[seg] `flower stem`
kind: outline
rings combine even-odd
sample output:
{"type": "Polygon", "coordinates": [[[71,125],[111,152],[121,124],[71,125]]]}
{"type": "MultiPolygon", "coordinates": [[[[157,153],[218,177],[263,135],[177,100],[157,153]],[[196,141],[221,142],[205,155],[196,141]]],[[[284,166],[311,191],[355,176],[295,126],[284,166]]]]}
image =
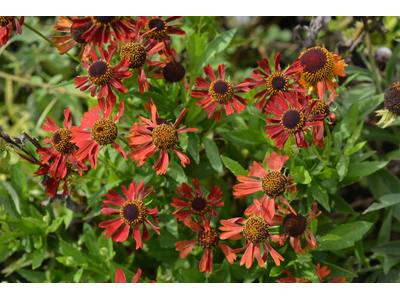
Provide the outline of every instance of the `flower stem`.
{"type": "MultiPolygon", "coordinates": [[[[34,32],[45,40],[50,44],[55,47],[55,44],[49,39],[41,33],[26,23],[24,23],[23,26],[27,27],[29,29],[34,32]]],[[[65,54],[68,56],[79,63],[80,63],[80,59],[68,53],[65,54]]]]}
{"type": "Polygon", "coordinates": [[[205,134],[204,133],[203,139],[207,137],[207,136],[212,130],[216,124],[216,122],[215,117],[212,123],[209,127],[205,134]]]}
{"type": "Polygon", "coordinates": [[[331,135],[329,127],[326,120],[324,120],[324,127],[327,133],[327,138],[326,155],[326,162],[329,163],[330,159],[331,143],[331,135]]]}
{"type": "Polygon", "coordinates": [[[200,35],[201,31],[202,20],[202,16],[199,17],[198,30],[198,35],[200,35]]]}
{"type": "Polygon", "coordinates": [[[311,147],[313,151],[316,155],[319,161],[323,163],[323,164],[327,164],[326,163],[322,158],[315,147],[313,143],[311,143],[311,147]]]}

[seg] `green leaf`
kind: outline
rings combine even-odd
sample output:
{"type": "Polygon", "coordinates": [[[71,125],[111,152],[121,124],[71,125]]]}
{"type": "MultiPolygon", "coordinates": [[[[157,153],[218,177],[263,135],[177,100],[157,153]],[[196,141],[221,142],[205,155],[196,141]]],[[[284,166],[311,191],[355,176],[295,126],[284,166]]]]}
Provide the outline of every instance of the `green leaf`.
{"type": "Polygon", "coordinates": [[[86,259],[84,257],[80,250],[76,249],[72,244],[68,243],[65,241],[64,240],[60,240],[60,249],[62,254],[66,256],[70,256],[74,258],[75,262],[79,265],[87,265],[86,259]]]}
{"type": "Polygon", "coordinates": [[[374,203],[367,209],[361,214],[363,214],[384,208],[392,206],[398,204],[400,204],[400,193],[396,194],[394,194],[386,195],[381,197],[380,200],[381,203],[374,203]]]}
{"type": "Polygon", "coordinates": [[[347,173],[347,177],[352,177],[367,176],[385,167],[389,162],[390,161],[365,161],[367,162],[363,162],[355,164],[349,165],[349,170],[347,173]]]}
{"type": "Polygon", "coordinates": [[[81,268],[75,273],[77,274],[75,274],[73,279],[75,283],[79,283],[81,279],[84,269],[82,268],[81,268]]]}
{"type": "Polygon", "coordinates": [[[14,225],[18,227],[20,230],[26,234],[29,234],[40,235],[44,234],[47,227],[46,223],[41,220],[29,217],[27,218],[21,218],[13,221],[14,225]]]}
{"type": "Polygon", "coordinates": [[[363,119],[369,114],[375,110],[383,101],[383,94],[379,94],[369,98],[361,100],[355,103],[358,103],[359,118],[363,119]]]}
{"type": "Polygon", "coordinates": [[[339,226],[334,229],[328,234],[338,236],[342,239],[338,240],[329,240],[318,243],[318,250],[321,251],[330,250],[328,251],[334,250],[338,250],[348,248],[354,245],[355,242],[362,239],[363,237],[373,225],[373,223],[361,221],[357,221],[357,222],[345,224],[339,226]]]}
{"type": "Polygon", "coordinates": [[[391,85],[392,83],[393,77],[395,73],[397,62],[398,55],[400,48],[400,44],[397,44],[392,53],[392,55],[388,62],[387,61],[385,72],[385,76],[387,85],[391,85]]]}
{"type": "Polygon", "coordinates": [[[48,227],[48,231],[51,232],[55,232],[62,223],[64,218],[63,217],[59,217],[53,221],[52,224],[48,227]]]}
{"type": "Polygon", "coordinates": [[[358,213],[341,197],[337,195],[333,194],[329,194],[330,204],[331,208],[332,206],[333,211],[342,213],[349,214],[357,215],[358,213]]]}
{"type": "Polygon", "coordinates": [[[187,182],[187,178],[183,169],[180,165],[175,162],[173,162],[169,164],[166,174],[175,180],[180,184],[184,183],[182,182],[187,182]]]}
{"type": "Polygon", "coordinates": [[[20,213],[21,215],[20,200],[17,194],[12,186],[7,182],[0,179],[0,183],[1,182],[8,193],[10,200],[12,200],[15,208],[19,215],[20,213]]]}
{"type": "Polygon", "coordinates": [[[229,169],[235,176],[242,175],[246,176],[247,175],[247,171],[237,162],[225,156],[221,155],[222,162],[224,163],[225,167],[229,169]]]}
{"type": "Polygon", "coordinates": [[[381,253],[390,254],[398,256],[400,252],[400,241],[393,241],[395,242],[390,242],[386,244],[373,248],[372,249],[373,252],[381,253]]]}
{"type": "Polygon", "coordinates": [[[315,180],[311,182],[311,187],[309,186],[311,194],[315,201],[316,201],[320,204],[329,212],[330,212],[329,198],[327,193],[325,189],[318,184],[316,180],[315,180]]]}
{"type": "Polygon", "coordinates": [[[220,174],[222,173],[223,169],[222,163],[220,157],[218,148],[215,142],[214,141],[207,138],[206,137],[203,141],[206,153],[212,167],[220,174]]]}
{"type": "Polygon", "coordinates": [[[294,178],[294,182],[303,184],[307,184],[311,183],[312,180],[310,176],[308,171],[306,170],[304,166],[295,166],[292,171],[291,169],[290,175],[294,178]]]}
{"type": "Polygon", "coordinates": [[[85,245],[86,245],[88,249],[90,254],[94,257],[99,258],[100,256],[100,247],[99,249],[97,238],[93,229],[89,224],[85,223],[83,227],[83,232],[85,241],[85,245]]]}
{"type": "Polygon", "coordinates": [[[228,131],[224,131],[218,127],[217,132],[220,134],[229,141],[238,144],[238,145],[246,147],[250,145],[263,145],[268,144],[268,141],[265,135],[266,134],[262,134],[252,131],[248,130],[228,131]]]}
{"type": "Polygon", "coordinates": [[[20,275],[28,281],[32,283],[44,283],[46,279],[44,272],[41,272],[23,269],[16,270],[19,275],[20,275]]]}
{"type": "Polygon", "coordinates": [[[193,158],[195,160],[196,164],[199,164],[200,160],[199,154],[200,150],[200,141],[198,136],[194,134],[190,134],[188,140],[188,150],[190,154],[193,158]]]}
{"type": "Polygon", "coordinates": [[[205,280],[204,275],[197,269],[199,268],[187,269],[182,268],[179,270],[181,281],[181,282],[190,283],[195,283],[202,282],[205,280]]]}
{"type": "Polygon", "coordinates": [[[32,268],[33,270],[41,266],[45,256],[45,251],[46,251],[43,247],[42,249],[36,250],[34,253],[33,259],[32,262],[32,268]]]}
{"type": "Polygon", "coordinates": [[[204,50],[207,44],[208,34],[209,33],[204,33],[201,37],[195,33],[193,32],[192,34],[188,36],[186,43],[186,45],[189,57],[189,64],[190,68],[193,73],[194,76],[195,74],[201,66],[200,63],[202,57],[204,53],[204,50]]]}
{"type": "Polygon", "coordinates": [[[368,141],[364,141],[359,143],[347,150],[345,150],[345,154],[349,156],[362,149],[362,148],[367,142],[368,141]]]}

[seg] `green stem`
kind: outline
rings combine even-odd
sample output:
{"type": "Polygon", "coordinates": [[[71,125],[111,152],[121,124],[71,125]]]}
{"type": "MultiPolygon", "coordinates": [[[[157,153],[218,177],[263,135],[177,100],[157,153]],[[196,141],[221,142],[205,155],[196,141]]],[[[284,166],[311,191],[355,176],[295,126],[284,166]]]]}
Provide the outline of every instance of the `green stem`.
{"type": "MultiPolygon", "coordinates": [[[[50,44],[55,47],[57,46],[49,39],[41,33],[26,23],[24,23],[23,26],[27,27],[29,29],[34,32],[45,40],[50,44]]],[[[80,59],[68,53],[65,54],[68,56],[79,63],[80,63],[80,59]]]]}
{"type": "Polygon", "coordinates": [[[206,132],[203,137],[203,139],[206,138],[207,135],[209,134],[216,124],[216,122],[215,117],[212,123],[206,132]]]}
{"type": "Polygon", "coordinates": [[[313,151],[316,155],[319,161],[323,163],[323,164],[327,164],[326,163],[322,158],[315,147],[316,146],[312,143],[311,142],[311,147],[313,151]]]}
{"type": "Polygon", "coordinates": [[[327,138],[326,155],[326,160],[328,164],[330,160],[331,143],[331,135],[329,127],[326,120],[324,120],[324,126],[325,130],[327,133],[327,138]]]}
{"type": "Polygon", "coordinates": [[[202,16],[199,17],[198,30],[198,35],[200,35],[201,31],[202,20],[202,16]]]}

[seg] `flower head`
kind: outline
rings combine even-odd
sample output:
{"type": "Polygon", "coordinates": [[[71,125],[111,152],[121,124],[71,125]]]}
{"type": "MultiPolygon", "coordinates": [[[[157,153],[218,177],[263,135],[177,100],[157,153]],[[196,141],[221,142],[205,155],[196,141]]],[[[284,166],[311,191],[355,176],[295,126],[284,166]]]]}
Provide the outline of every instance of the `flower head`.
{"type": "Polygon", "coordinates": [[[283,95],[279,95],[276,97],[274,102],[267,102],[267,112],[275,115],[275,118],[269,117],[267,119],[267,126],[265,127],[268,137],[275,140],[275,145],[280,149],[282,149],[290,135],[293,134],[298,148],[306,147],[308,150],[308,144],[304,136],[303,132],[307,132],[311,126],[318,125],[323,125],[322,120],[326,117],[322,114],[316,115],[311,114],[313,108],[316,103],[315,102],[309,103],[309,97],[303,95],[296,92],[294,95],[287,94],[283,95]]]}
{"type": "Polygon", "coordinates": [[[112,240],[118,242],[124,242],[129,236],[130,227],[133,227],[132,237],[136,240],[136,249],[143,248],[143,240],[145,243],[148,239],[149,235],[146,223],[155,230],[157,234],[160,234],[159,229],[148,220],[148,216],[152,217],[154,222],[158,223],[158,208],[148,209],[143,201],[149,194],[153,193],[153,187],[144,185],[146,184],[142,180],[138,186],[137,186],[134,178],[128,188],[121,186],[121,188],[125,196],[125,198],[120,195],[114,190],[109,190],[103,201],[106,204],[119,207],[117,208],[113,208],[107,205],[102,205],[102,209],[101,213],[106,216],[117,215],[119,216],[117,218],[101,222],[99,225],[100,228],[108,228],[102,233],[109,238],[112,236],[112,240]],[[143,228],[142,234],[141,236],[139,227],[141,224],[143,228]],[[120,231],[116,232],[119,227],[120,231]]]}
{"type": "Polygon", "coordinates": [[[101,57],[99,61],[94,51],[90,52],[90,56],[93,62],[92,64],[88,64],[86,61],[82,61],[82,65],[87,71],[87,76],[79,77],[75,78],[75,84],[76,88],[80,88],[81,91],[85,91],[89,89],[93,98],[97,94],[98,100],[106,96],[107,100],[111,100],[112,105],[114,105],[116,101],[116,97],[113,92],[113,89],[122,93],[127,93],[127,90],[124,86],[121,80],[125,78],[130,78],[132,75],[127,68],[130,63],[128,60],[122,60],[117,66],[112,66],[111,63],[112,58],[117,49],[117,48],[111,45],[105,50],[99,49],[101,57]]]}
{"type": "Polygon", "coordinates": [[[178,19],[183,18],[180,16],[176,16],[170,17],[164,20],[161,16],[157,17],[148,17],[144,16],[139,18],[144,22],[145,26],[144,29],[146,32],[151,31],[147,36],[146,39],[149,40],[151,45],[155,46],[157,43],[162,42],[165,44],[164,52],[168,54],[172,54],[172,50],[170,46],[170,41],[171,39],[170,34],[184,35],[187,33],[177,26],[183,25],[183,23],[177,24],[169,24],[169,23],[178,19]]]}
{"type": "Polygon", "coordinates": [[[116,41],[128,41],[134,30],[134,26],[130,23],[131,17],[111,16],[89,16],[91,17],[79,18],[74,18],[71,20],[74,24],[74,29],[79,30],[85,28],[86,31],[82,34],[81,38],[87,42],[87,43],[91,42],[96,45],[100,48],[105,44],[111,42],[112,38],[116,41]]]}
{"type": "Polygon", "coordinates": [[[73,126],[71,129],[72,142],[76,144],[80,149],[76,152],[74,157],[78,160],[89,160],[91,165],[95,170],[97,167],[97,157],[101,147],[111,144],[126,160],[128,159],[125,152],[117,142],[115,142],[118,136],[118,129],[115,123],[122,116],[124,109],[124,102],[120,102],[118,114],[111,120],[109,118],[113,109],[113,106],[109,100],[106,108],[105,99],[99,99],[99,105],[95,105],[94,108],[89,108],[89,112],[84,113],[84,117],[81,118],[81,125],[78,127],[73,126]],[[100,115],[100,109],[101,110],[103,118],[100,115]]]}
{"type": "Polygon", "coordinates": [[[245,81],[252,83],[251,88],[256,88],[262,86],[263,90],[254,95],[255,103],[258,101],[257,109],[262,109],[262,113],[266,113],[266,104],[270,101],[274,101],[277,94],[292,93],[294,88],[298,81],[300,76],[298,72],[304,69],[304,66],[300,66],[298,60],[289,67],[286,71],[282,72],[279,61],[281,54],[277,53],[274,58],[275,67],[272,73],[268,59],[264,58],[263,60],[257,62],[259,66],[262,70],[257,69],[252,72],[253,79],[248,77],[245,81]]]}
{"type": "Polygon", "coordinates": [[[0,16],[0,43],[2,46],[6,45],[11,36],[11,34],[13,30],[13,26],[14,26],[18,34],[22,34],[22,26],[24,22],[24,18],[22,15],[18,21],[18,17],[10,16],[0,16]]]}
{"type": "Polygon", "coordinates": [[[58,32],[65,33],[67,34],[63,36],[53,36],[55,45],[59,51],[59,54],[62,55],[66,53],[78,44],[80,45],[81,49],[79,56],[82,60],[87,61],[90,59],[89,53],[93,50],[93,42],[86,42],[81,36],[92,26],[89,24],[84,27],[77,29],[74,28],[75,23],[66,17],[60,16],[57,25],[53,29],[58,32]]]}
{"type": "Polygon", "coordinates": [[[382,117],[380,121],[376,125],[383,124],[382,129],[394,122],[398,117],[400,120],[400,81],[395,82],[386,89],[384,95],[384,109],[376,111],[377,115],[382,117]]]}
{"type": "Polygon", "coordinates": [[[242,218],[234,218],[220,221],[222,225],[219,229],[224,232],[220,234],[220,239],[224,240],[227,239],[238,240],[244,237],[246,241],[246,245],[242,248],[234,250],[232,252],[237,253],[246,250],[242,257],[240,265],[246,264],[246,268],[250,268],[253,263],[255,256],[260,267],[263,267],[268,258],[268,252],[270,253],[276,265],[280,266],[280,261],[284,261],[284,258],[275,250],[271,247],[269,240],[276,243],[276,236],[271,234],[270,230],[270,226],[275,224],[274,223],[267,214],[263,214],[261,204],[254,198],[255,209],[253,215],[246,219],[242,218]],[[263,254],[261,257],[261,250],[263,250],[263,254]]]}
{"type": "Polygon", "coordinates": [[[343,77],[347,76],[344,74],[345,66],[345,62],[341,58],[341,57],[330,52],[327,49],[319,47],[315,47],[305,50],[307,51],[302,52],[299,58],[300,66],[306,66],[301,72],[301,77],[300,84],[304,87],[314,89],[315,94],[320,93],[320,94],[324,93],[327,88],[333,93],[337,83],[332,81],[335,75],[343,77]]]}
{"type": "MultiPolygon", "coordinates": [[[[127,283],[127,281],[124,273],[122,269],[119,268],[116,270],[115,283],[127,283]]],[[[139,280],[142,272],[140,268],[138,268],[137,271],[136,275],[133,278],[132,283],[138,283],[139,280]]],[[[152,280],[148,283],[156,283],[154,282],[156,281],[152,280]]]]}
{"type": "Polygon", "coordinates": [[[312,282],[308,279],[303,277],[301,278],[297,278],[293,276],[289,270],[285,269],[284,268],[284,272],[290,277],[282,278],[281,279],[274,281],[277,283],[310,283],[312,282]]]}
{"type": "MultiPolygon", "coordinates": [[[[237,176],[237,178],[241,183],[233,186],[235,198],[241,198],[258,192],[263,191],[264,195],[258,200],[262,207],[262,216],[268,216],[269,219],[273,219],[275,210],[275,201],[279,199],[291,209],[295,213],[288,202],[287,202],[283,196],[285,191],[289,191],[292,193],[296,193],[296,186],[292,183],[293,178],[284,174],[281,171],[284,165],[289,158],[288,156],[273,152],[271,155],[267,155],[265,159],[270,171],[266,171],[261,162],[253,162],[253,166],[250,166],[250,170],[248,176],[257,178],[258,179],[251,178],[241,175],[237,176]]],[[[257,206],[254,203],[246,209],[245,214],[250,215],[256,211],[257,206]]]]}
{"type": "Polygon", "coordinates": [[[213,251],[217,246],[221,249],[229,263],[233,263],[236,259],[236,255],[230,247],[221,242],[217,231],[209,226],[209,219],[205,222],[203,227],[201,224],[193,222],[190,218],[184,220],[185,225],[197,233],[197,239],[188,241],[180,241],[175,244],[176,248],[176,251],[182,251],[179,256],[184,259],[191,251],[197,245],[203,248],[204,250],[199,266],[200,272],[205,272],[211,274],[213,270],[213,251]]]}
{"type": "Polygon", "coordinates": [[[234,113],[233,106],[239,114],[244,110],[248,100],[244,99],[236,94],[250,91],[250,82],[242,82],[235,85],[226,80],[225,79],[225,64],[218,65],[218,71],[220,79],[216,79],[213,69],[209,63],[204,69],[205,74],[210,81],[209,82],[201,77],[196,77],[195,86],[204,90],[192,90],[191,96],[198,98],[205,98],[196,102],[196,105],[203,107],[208,114],[208,120],[213,116],[219,105],[221,105],[214,120],[220,121],[222,111],[225,106],[226,116],[230,115],[234,113]]]}
{"type": "Polygon", "coordinates": [[[318,203],[314,202],[312,209],[308,214],[307,219],[299,213],[295,214],[290,211],[278,206],[278,210],[282,213],[284,217],[279,224],[282,225],[285,234],[279,236],[279,244],[282,245],[284,244],[287,238],[290,238],[290,243],[296,254],[303,254],[307,253],[302,249],[301,240],[303,236],[306,241],[306,249],[308,253],[310,247],[312,249],[317,249],[317,245],[316,240],[310,229],[308,228],[308,224],[318,217],[322,212],[316,213],[318,203]]]}
{"type": "MultiPolygon", "coordinates": [[[[327,269],[327,266],[322,267],[321,269],[320,264],[321,263],[317,263],[316,272],[321,283],[323,282],[322,279],[330,274],[330,270],[327,269]]],[[[333,279],[332,277],[328,283],[348,283],[345,277],[334,277],[333,279]]]]}
{"type": "Polygon", "coordinates": [[[75,166],[81,176],[82,174],[82,170],[87,170],[87,167],[83,163],[84,159],[76,159],[74,156],[77,151],[75,147],[75,143],[71,141],[72,137],[71,130],[73,120],[69,108],[64,110],[64,117],[63,128],[57,126],[51,118],[47,118],[42,128],[43,129],[52,133],[51,139],[47,137],[43,142],[50,146],[46,147],[37,148],[36,152],[42,155],[40,158],[42,165],[50,163],[50,167],[48,169],[48,173],[52,178],[59,179],[65,178],[68,172],[68,162],[75,166]]]}
{"type": "Polygon", "coordinates": [[[63,180],[64,182],[62,186],[63,190],[63,191],[62,195],[65,196],[69,194],[68,183],[68,178],[71,173],[73,173],[71,164],[67,162],[66,169],[67,167],[67,173],[65,177],[63,179],[59,178],[51,177],[51,175],[49,175],[49,171],[50,167],[46,164],[45,165],[41,165],[38,170],[34,172],[35,176],[44,176],[44,177],[41,183],[45,187],[44,189],[46,190],[46,194],[52,197],[56,196],[57,193],[61,182],[63,180]]]}
{"type": "Polygon", "coordinates": [[[214,186],[206,198],[199,184],[199,180],[196,178],[191,179],[196,190],[193,190],[187,183],[182,183],[182,186],[177,188],[176,192],[178,195],[190,201],[187,202],[175,197],[172,198],[173,203],[170,205],[177,208],[173,213],[179,221],[183,221],[188,218],[192,215],[200,217],[199,223],[202,219],[205,224],[207,212],[217,216],[218,214],[212,207],[218,208],[216,207],[224,206],[224,202],[221,202],[222,198],[222,192],[218,186],[214,186]]]}
{"type": "Polygon", "coordinates": [[[198,128],[187,128],[183,126],[178,129],[175,129],[181,120],[188,111],[185,107],[180,115],[172,126],[167,120],[160,118],[155,105],[151,98],[146,108],[151,114],[151,118],[149,119],[140,116],[141,122],[136,122],[131,128],[130,137],[128,137],[130,148],[134,150],[129,153],[129,156],[135,161],[139,160],[138,166],[140,166],[151,156],[160,150],[160,154],[156,164],[152,166],[157,172],[158,175],[166,173],[169,164],[168,151],[171,149],[177,154],[181,161],[183,167],[190,163],[190,159],[176,148],[179,141],[179,134],[186,132],[196,132],[198,128]]]}
{"type": "Polygon", "coordinates": [[[157,66],[165,66],[165,63],[156,61],[153,61],[148,57],[157,54],[164,46],[164,42],[156,43],[152,43],[146,42],[144,38],[152,32],[148,31],[144,33],[140,32],[144,25],[143,21],[139,20],[136,25],[133,37],[130,42],[124,45],[121,50],[120,54],[121,60],[126,60],[130,62],[129,67],[133,69],[137,69],[138,75],[139,87],[140,93],[147,92],[149,87],[144,67],[145,63],[149,66],[148,71],[157,66]]]}

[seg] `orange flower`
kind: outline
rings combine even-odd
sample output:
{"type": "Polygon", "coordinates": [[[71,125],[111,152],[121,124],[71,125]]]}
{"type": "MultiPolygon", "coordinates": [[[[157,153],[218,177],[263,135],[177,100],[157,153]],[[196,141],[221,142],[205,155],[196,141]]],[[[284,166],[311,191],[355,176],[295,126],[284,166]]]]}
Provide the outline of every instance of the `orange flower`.
{"type": "Polygon", "coordinates": [[[24,22],[24,18],[22,15],[18,21],[18,17],[10,16],[0,16],[0,43],[2,46],[6,45],[11,36],[11,34],[13,30],[13,25],[14,25],[16,29],[18,34],[22,34],[22,26],[24,22]]]}
{"type": "MultiPolygon", "coordinates": [[[[127,283],[127,281],[124,272],[121,270],[123,269],[118,268],[116,272],[115,281],[115,283],[127,283]]],[[[132,283],[138,283],[139,280],[142,272],[140,268],[138,268],[137,272],[132,281],[132,283]]],[[[156,281],[152,280],[148,283],[156,283],[156,281]]]]}

